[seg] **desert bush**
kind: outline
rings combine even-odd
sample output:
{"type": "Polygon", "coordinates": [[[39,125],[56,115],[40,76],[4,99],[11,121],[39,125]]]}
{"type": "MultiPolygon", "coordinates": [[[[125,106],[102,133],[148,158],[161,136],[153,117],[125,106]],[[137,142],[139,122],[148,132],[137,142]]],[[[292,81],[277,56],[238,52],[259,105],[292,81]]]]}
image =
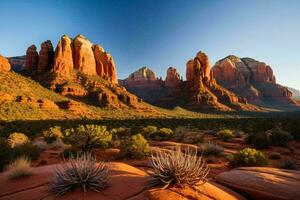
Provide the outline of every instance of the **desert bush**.
{"type": "Polygon", "coordinates": [[[18,158],[23,156],[26,157],[31,160],[37,160],[40,154],[40,149],[36,146],[29,142],[22,145],[20,145],[14,148],[12,152],[12,158],[18,158]]]}
{"type": "Polygon", "coordinates": [[[233,154],[228,157],[230,165],[234,167],[241,166],[264,166],[268,164],[267,160],[265,156],[262,152],[255,150],[257,149],[246,148],[235,154],[233,154]]]}
{"type": "Polygon", "coordinates": [[[110,131],[112,135],[113,140],[125,138],[130,136],[131,132],[131,129],[129,128],[124,127],[120,127],[118,128],[114,128],[110,130],[110,131]]]}
{"type": "Polygon", "coordinates": [[[159,185],[163,185],[165,189],[171,185],[182,187],[187,186],[194,187],[200,184],[205,183],[207,174],[208,176],[209,169],[206,163],[202,157],[198,157],[196,151],[193,152],[188,150],[183,153],[179,147],[175,149],[170,151],[161,151],[151,154],[150,164],[153,168],[153,172],[151,181],[149,183],[149,187],[159,185]]]}
{"type": "Polygon", "coordinates": [[[72,145],[72,147],[80,149],[83,152],[88,152],[95,148],[104,148],[108,147],[109,144],[112,139],[112,134],[107,130],[106,126],[92,125],[80,125],[75,129],[69,129],[65,130],[64,135],[64,141],[67,143],[72,145]]]}
{"type": "Polygon", "coordinates": [[[285,169],[296,170],[298,168],[295,162],[290,160],[286,160],[288,161],[285,161],[282,163],[280,168],[285,169]]]}
{"type": "Polygon", "coordinates": [[[5,138],[0,137],[0,172],[3,170],[4,166],[5,166],[10,162],[12,150],[8,142],[5,138]]]}
{"type": "Polygon", "coordinates": [[[56,169],[53,174],[53,179],[50,185],[50,189],[56,196],[60,196],[72,190],[80,187],[85,192],[88,190],[92,190],[98,192],[107,187],[108,185],[108,168],[106,164],[101,162],[97,163],[95,158],[90,155],[92,154],[85,154],[84,154],[75,158],[71,158],[68,163],[67,163],[61,167],[56,169]]]}
{"type": "Polygon", "coordinates": [[[271,141],[268,134],[265,132],[257,132],[259,133],[255,133],[249,134],[247,138],[246,137],[246,142],[247,144],[251,144],[253,146],[257,149],[263,149],[267,148],[271,145],[271,141]]]}
{"type": "Polygon", "coordinates": [[[143,136],[148,138],[152,135],[156,133],[158,130],[158,128],[157,127],[152,125],[148,125],[147,127],[142,128],[141,134],[142,132],[143,136]]]}
{"type": "Polygon", "coordinates": [[[168,128],[160,128],[159,130],[151,134],[150,137],[155,140],[159,140],[159,141],[171,139],[169,138],[171,137],[173,133],[172,129],[168,128]]]}
{"type": "Polygon", "coordinates": [[[219,156],[224,152],[224,148],[215,143],[210,143],[210,142],[208,143],[200,144],[200,153],[204,156],[208,156],[212,155],[215,156],[219,156]]]}
{"type": "Polygon", "coordinates": [[[28,137],[24,134],[23,133],[19,133],[15,132],[15,133],[10,134],[8,138],[8,142],[11,147],[11,148],[15,148],[16,147],[24,144],[29,142],[29,141],[28,137]]]}
{"type": "Polygon", "coordinates": [[[42,135],[45,141],[49,144],[54,142],[58,140],[61,140],[63,137],[62,131],[60,126],[55,126],[53,127],[52,127],[45,131],[43,131],[42,135]]]}
{"type": "Polygon", "coordinates": [[[270,159],[277,160],[282,158],[281,154],[277,152],[271,152],[269,156],[270,159]]]}
{"type": "Polygon", "coordinates": [[[290,133],[279,128],[274,128],[276,129],[272,129],[271,132],[270,138],[273,145],[278,146],[288,146],[288,142],[290,142],[293,138],[293,137],[290,133]]]}
{"type": "Polygon", "coordinates": [[[148,155],[149,151],[149,146],[148,141],[140,134],[139,134],[131,136],[128,140],[124,140],[121,146],[121,148],[120,153],[121,157],[138,158],[142,158],[148,155]]]}
{"type": "Polygon", "coordinates": [[[7,169],[9,178],[14,179],[22,178],[25,177],[33,175],[33,172],[31,168],[31,162],[28,158],[24,157],[20,157],[18,158],[9,164],[6,168],[7,169]]]}
{"type": "Polygon", "coordinates": [[[234,137],[234,133],[229,129],[222,129],[224,130],[220,130],[217,134],[217,136],[225,141],[227,141],[234,137]]]}
{"type": "Polygon", "coordinates": [[[33,144],[39,148],[41,150],[43,150],[47,148],[48,146],[48,144],[43,140],[37,140],[39,141],[34,141],[33,144]]]}
{"type": "Polygon", "coordinates": [[[65,149],[64,148],[63,153],[62,151],[60,155],[63,159],[70,158],[71,158],[75,156],[75,155],[79,155],[81,153],[78,151],[79,150],[73,147],[70,147],[65,149]]]}

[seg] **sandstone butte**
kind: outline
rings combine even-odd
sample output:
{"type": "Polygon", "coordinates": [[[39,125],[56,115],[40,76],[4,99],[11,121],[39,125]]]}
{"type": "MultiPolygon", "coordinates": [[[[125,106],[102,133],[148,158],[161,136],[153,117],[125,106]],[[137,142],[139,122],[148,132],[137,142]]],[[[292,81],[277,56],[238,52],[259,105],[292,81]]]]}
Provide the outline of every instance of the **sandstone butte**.
{"type": "Polygon", "coordinates": [[[160,103],[161,105],[182,106],[188,108],[195,109],[193,110],[206,109],[229,110],[257,110],[258,108],[252,105],[248,104],[245,98],[239,97],[216,83],[216,81],[213,77],[210,62],[208,56],[204,53],[200,51],[196,54],[195,58],[188,61],[186,65],[186,81],[181,81],[171,94],[162,99],[160,103]]]}
{"type": "Polygon", "coordinates": [[[73,40],[66,35],[63,35],[60,39],[54,53],[53,50],[52,43],[48,40],[42,43],[40,52],[38,53],[35,45],[30,46],[26,52],[26,57],[24,67],[24,69],[34,72],[42,73],[46,71],[53,72],[58,75],[65,78],[70,78],[73,71],[75,69],[86,75],[96,75],[111,82],[111,83],[118,84],[116,67],[113,59],[111,55],[105,51],[100,45],[95,45],[91,43],[88,39],[81,35],[76,36],[73,40]]]}
{"type": "Polygon", "coordinates": [[[11,66],[9,62],[6,58],[1,55],[0,56],[0,71],[9,71],[11,68],[11,66]]]}
{"type": "Polygon", "coordinates": [[[170,67],[167,69],[167,73],[165,81],[165,86],[168,87],[176,87],[181,83],[181,79],[180,75],[177,71],[176,68],[172,67],[170,67]]]}
{"type": "Polygon", "coordinates": [[[241,58],[232,55],[220,60],[216,63],[212,69],[213,75],[219,84],[239,95],[246,98],[249,102],[254,103],[261,104],[263,100],[281,102],[285,104],[295,104],[291,98],[292,94],[287,88],[280,85],[276,83],[276,78],[271,67],[263,62],[257,61],[251,58],[241,58]]]}

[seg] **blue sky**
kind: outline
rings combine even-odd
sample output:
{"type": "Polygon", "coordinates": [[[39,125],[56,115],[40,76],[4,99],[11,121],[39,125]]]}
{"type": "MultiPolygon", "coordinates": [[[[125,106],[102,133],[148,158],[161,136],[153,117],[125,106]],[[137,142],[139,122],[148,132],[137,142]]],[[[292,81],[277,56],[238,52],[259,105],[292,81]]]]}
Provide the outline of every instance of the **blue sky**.
{"type": "Polygon", "coordinates": [[[85,35],[91,42],[100,44],[112,54],[116,62],[119,78],[123,78],[142,66],[149,66],[160,76],[165,77],[166,69],[170,66],[175,66],[185,78],[185,63],[200,50],[206,52],[209,56],[212,64],[224,57],[231,54],[243,57],[251,57],[267,63],[272,66],[279,83],[300,89],[300,0],[208,0],[204,1],[198,0],[111,0],[107,1],[69,0],[44,1],[22,0],[0,0],[0,54],[6,56],[25,55],[26,48],[32,44],[39,46],[42,41],[50,39],[55,46],[59,38],[64,34],[74,37],[79,33],[85,35]]]}

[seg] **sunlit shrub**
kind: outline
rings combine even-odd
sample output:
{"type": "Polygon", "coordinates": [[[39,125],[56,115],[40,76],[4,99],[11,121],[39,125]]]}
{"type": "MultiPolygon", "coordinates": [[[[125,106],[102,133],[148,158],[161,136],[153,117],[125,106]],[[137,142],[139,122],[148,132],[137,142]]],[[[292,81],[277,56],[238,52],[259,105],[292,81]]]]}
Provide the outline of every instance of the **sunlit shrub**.
{"type": "Polygon", "coordinates": [[[28,137],[24,134],[23,133],[19,133],[15,132],[15,133],[10,134],[8,138],[8,142],[11,147],[14,148],[18,146],[22,145],[29,142],[29,141],[28,137]]]}
{"type": "Polygon", "coordinates": [[[137,134],[130,137],[128,140],[124,141],[123,142],[120,153],[121,155],[121,157],[138,158],[142,158],[148,155],[149,153],[149,145],[147,141],[141,134],[137,134]]]}
{"type": "Polygon", "coordinates": [[[33,175],[33,171],[31,168],[31,162],[28,158],[24,157],[19,157],[8,165],[6,169],[7,169],[9,178],[13,179],[17,179],[33,175]]]}
{"type": "Polygon", "coordinates": [[[54,126],[47,130],[42,133],[42,135],[45,141],[49,144],[54,142],[58,140],[61,140],[63,137],[62,131],[60,126],[54,126]]]}
{"type": "Polygon", "coordinates": [[[262,152],[255,150],[257,149],[246,148],[235,154],[230,155],[228,158],[231,166],[235,167],[240,166],[263,166],[267,165],[268,162],[265,156],[262,152]]]}
{"type": "Polygon", "coordinates": [[[217,134],[217,136],[225,141],[227,141],[234,137],[234,133],[229,129],[222,129],[224,130],[220,130],[217,134]]]}

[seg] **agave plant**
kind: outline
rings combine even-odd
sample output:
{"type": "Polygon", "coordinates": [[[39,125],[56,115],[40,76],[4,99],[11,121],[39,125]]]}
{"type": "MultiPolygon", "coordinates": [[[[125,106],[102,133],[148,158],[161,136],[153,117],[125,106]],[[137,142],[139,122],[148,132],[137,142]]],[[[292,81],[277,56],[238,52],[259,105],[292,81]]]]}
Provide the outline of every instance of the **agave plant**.
{"type": "Polygon", "coordinates": [[[164,189],[172,185],[181,187],[188,186],[192,187],[202,184],[206,183],[206,177],[209,172],[208,166],[201,156],[199,158],[197,155],[197,151],[190,151],[188,148],[186,151],[182,152],[181,148],[178,147],[170,151],[160,151],[152,154],[150,159],[150,163],[153,168],[152,180],[149,183],[148,187],[154,187],[152,186],[162,185],[164,189]]]}
{"type": "Polygon", "coordinates": [[[82,154],[81,156],[77,155],[76,158],[70,158],[68,163],[59,168],[54,171],[52,183],[51,181],[50,185],[50,189],[56,196],[60,196],[70,191],[75,188],[81,187],[84,192],[88,190],[92,190],[98,192],[108,186],[107,181],[108,183],[108,168],[106,164],[101,162],[97,164],[95,157],[91,156],[91,154],[82,154]]]}

